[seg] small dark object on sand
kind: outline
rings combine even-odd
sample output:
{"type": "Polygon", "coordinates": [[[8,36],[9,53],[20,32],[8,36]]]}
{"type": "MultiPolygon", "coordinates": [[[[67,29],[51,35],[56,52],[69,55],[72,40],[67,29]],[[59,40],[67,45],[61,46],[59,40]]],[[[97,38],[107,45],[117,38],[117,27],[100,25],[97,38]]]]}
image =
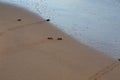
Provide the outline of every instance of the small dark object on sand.
{"type": "Polygon", "coordinates": [[[48,40],[53,40],[53,38],[52,37],[48,37],[48,40]]]}
{"type": "Polygon", "coordinates": [[[45,20],[48,21],[50,21],[50,19],[45,20]]]}
{"type": "Polygon", "coordinates": [[[120,59],[117,60],[120,61],[120,59]]]}
{"type": "Polygon", "coordinates": [[[57,38],[57,40],[64,40],[61,38],[57,38]]]}
{"type": "Polygon", "coordinates": [[[17,19],[17,21],[22,21],[22,19],[17,19]]]}

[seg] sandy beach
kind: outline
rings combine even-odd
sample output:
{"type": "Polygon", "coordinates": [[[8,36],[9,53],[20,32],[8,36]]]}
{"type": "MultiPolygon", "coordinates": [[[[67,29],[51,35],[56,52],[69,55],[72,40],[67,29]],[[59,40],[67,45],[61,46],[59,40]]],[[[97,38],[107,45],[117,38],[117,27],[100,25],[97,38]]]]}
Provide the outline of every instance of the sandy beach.
{"type": "Polygon", "coordinates": [[[110,57],[105,55],[105,54],[100,52],[77,41],[73,38],[60,30],[52,24],[41,17],[36,15],[31,12],[15,6],[11,6],[7,4],[0,4],[0,80],[101,80],[120,80],[120,75],[119,77],[120,71],[120,63],[110,57]]]}

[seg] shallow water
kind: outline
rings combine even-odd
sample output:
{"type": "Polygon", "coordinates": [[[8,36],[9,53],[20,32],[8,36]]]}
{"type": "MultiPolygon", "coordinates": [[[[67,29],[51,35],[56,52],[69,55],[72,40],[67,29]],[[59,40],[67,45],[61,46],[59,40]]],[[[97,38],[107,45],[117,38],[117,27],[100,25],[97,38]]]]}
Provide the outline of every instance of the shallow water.
{"type": "Polygon", "coordinates": [[[68,34],[74,37],[81,42],[86,44],[111,56],[115,58],[120,58],[120,15],[119,17],[120,11],[120,1],[118,0],[0,0],[1,2],[5,2],[21,6],[34,12],[45,18],[50,18],[52,23],[54,23],[59,28],[68,34]]]}

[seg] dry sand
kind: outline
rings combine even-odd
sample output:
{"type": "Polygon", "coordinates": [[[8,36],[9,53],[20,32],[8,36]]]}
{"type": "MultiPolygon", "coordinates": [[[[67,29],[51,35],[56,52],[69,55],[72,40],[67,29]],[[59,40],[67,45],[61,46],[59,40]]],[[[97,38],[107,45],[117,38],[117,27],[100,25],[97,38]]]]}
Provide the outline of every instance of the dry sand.
{"type": "Polygon", "coordinates": [[[120,67],[119,62],[107,56],[102,53],[95,50],[85,45],[78,42],[71,37],[64,33],[48,22],[46,21],[42,18],[21,8],[16,7],[5,4],[0,4],[0,80],[120,80],[120,75],[119,77],[120,71],[120,67]],[[20,20],[17,19],[22,19],[20,20]],[[49,39],[47,38],[50,37],[49,39]],[[60,40],[57,39],[59,38],[60,40]]]}

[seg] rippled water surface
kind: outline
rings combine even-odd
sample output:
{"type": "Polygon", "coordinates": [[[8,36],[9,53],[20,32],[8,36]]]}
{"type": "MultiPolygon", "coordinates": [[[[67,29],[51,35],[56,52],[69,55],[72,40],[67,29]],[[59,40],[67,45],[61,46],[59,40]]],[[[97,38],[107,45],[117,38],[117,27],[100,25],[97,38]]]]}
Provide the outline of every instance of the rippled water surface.
{"type": "Polygon", "coordinates": [[[54,23],[59,28],[64,31],[68,34],[74,37],[78,40],[88,45],[106,53],[109,55],[114,57],[115,58],[120,58],[120,1],[118,0],[0,0],[1,2],[5,2],[21,6],[34,12],[45,18],[50,18],[52,23],[54,23]]]}

